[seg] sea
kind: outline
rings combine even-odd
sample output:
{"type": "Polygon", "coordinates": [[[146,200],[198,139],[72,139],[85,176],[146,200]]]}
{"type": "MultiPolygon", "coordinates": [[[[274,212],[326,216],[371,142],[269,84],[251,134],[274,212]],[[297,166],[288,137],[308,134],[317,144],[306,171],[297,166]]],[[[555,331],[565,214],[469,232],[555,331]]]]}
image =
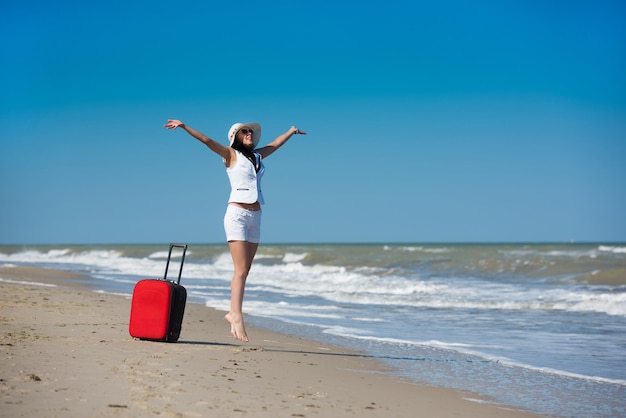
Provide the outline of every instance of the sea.
{"type": "MultiPolygon", "coordinates": [[[[247,282],[244,306],[247,324],[312,339],[355,350],[388,366],[394,375],[428,385],[451,388],[482,396],[466,395],[468,400],[506,405],[554,417],[626,417],[626,244],[605,243],[523,244],[261,244],[247,282]]],[[[33,266],[66,270],[87,275],[86,281],[97,291],[131,296],[135,282],[146,278],[163,278],[169,244],[157,245],[94,245],[0,246],[0,266],[33,266]]],[[[188,300],[224,311],[229,307],[232,261],[226,244],[204,245],[190,244],[187,251],[181,283],[188,289],[188,300]]],[[[174,248],[168,279],[177,280],[180,250],[174,248]]]]}

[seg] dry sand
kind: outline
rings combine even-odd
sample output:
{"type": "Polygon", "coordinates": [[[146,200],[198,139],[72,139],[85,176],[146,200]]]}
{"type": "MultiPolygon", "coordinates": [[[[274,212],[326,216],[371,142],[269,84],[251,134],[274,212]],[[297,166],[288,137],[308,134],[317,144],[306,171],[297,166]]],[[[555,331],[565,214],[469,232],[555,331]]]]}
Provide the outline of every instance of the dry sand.
{"type": "Polygon", "coordinates": [[[128,334],[130,297],[93,292],[82,283],[80,276],[62,271],[19,267],[0,267],[0,346],[1,350],[0,383],[0,417],[135,417],[156,416],[179,417],[353,417],[531,417],[536,415],[512,410],[502,406],[476,402],[477,395],[411,383],[386,374],[383,366],[366,356],[322,343],[252,328],[247,329],[252,343],[241,344],[232,339],[222,313],[198,304],[187,303],[180,341],[176,343],[162,343],[134,340],[128,334]]]}

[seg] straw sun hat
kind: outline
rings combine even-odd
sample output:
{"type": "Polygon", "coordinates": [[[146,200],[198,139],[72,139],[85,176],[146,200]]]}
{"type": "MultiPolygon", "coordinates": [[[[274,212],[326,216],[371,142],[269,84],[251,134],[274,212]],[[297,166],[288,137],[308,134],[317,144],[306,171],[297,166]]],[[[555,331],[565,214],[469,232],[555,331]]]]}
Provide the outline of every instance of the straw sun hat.
{"type": "Polygon", "coordinates": [[[231,146],[235,139],[237,132],[243,127],[247,127],[251,129],[253,133],[253,142],[255,149],[258,144],[261,136],[261,127],[259,123],[253,122],[248,123],[237,123],[233,124],[229,130],[228,134],[228,138],[231,146]]]}

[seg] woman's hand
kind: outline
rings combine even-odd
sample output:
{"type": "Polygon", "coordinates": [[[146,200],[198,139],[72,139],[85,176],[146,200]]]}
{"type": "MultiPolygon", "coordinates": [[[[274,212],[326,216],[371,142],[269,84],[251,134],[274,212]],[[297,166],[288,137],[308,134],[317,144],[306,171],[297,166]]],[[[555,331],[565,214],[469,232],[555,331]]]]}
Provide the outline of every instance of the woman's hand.
{"type": "Polygon", "coordinates": [[[306,132],[298,129],[297,127],[293,126],[292,127],[294,136],[295,135],[306,135],[306,132]]]}
{"type": "Polygon", "coordinates": [[[182,121],[178,120],[174,120],[168,119],[168,123],[164,124],[164,126],[165,128],[174,130],[178,128],[179,127],[183,127],[184,129],[184,124],[182,121]]]}

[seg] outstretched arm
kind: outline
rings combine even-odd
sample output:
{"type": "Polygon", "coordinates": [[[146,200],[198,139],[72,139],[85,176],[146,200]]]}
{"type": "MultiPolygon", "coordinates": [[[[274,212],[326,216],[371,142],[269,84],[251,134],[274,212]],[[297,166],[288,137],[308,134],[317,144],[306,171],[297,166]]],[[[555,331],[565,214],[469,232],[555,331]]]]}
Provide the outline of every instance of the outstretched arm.
{"type": "Polygon", "coordinates": [[[297,134],[302,135],[306,135],[306,132],[300,130],[293,125],[289,130],[279,136],[266,146],[256,150],[261,154],[262,158],[266,158],[287,142],[293,135],[297,134]]]}
{"type": "Polygon", "coordinates": [[[231,153],[231,148],[223,145],[200,132],[186,125],[182,122],[178,120],[172,120],[168,119],[168,123],[163,126],[168,129],[174,130],[180,127],[192,136],[198,140],[203,143],[213,151],[222,157],[225,161],[227,166],[230,165],[231,153]]]}

